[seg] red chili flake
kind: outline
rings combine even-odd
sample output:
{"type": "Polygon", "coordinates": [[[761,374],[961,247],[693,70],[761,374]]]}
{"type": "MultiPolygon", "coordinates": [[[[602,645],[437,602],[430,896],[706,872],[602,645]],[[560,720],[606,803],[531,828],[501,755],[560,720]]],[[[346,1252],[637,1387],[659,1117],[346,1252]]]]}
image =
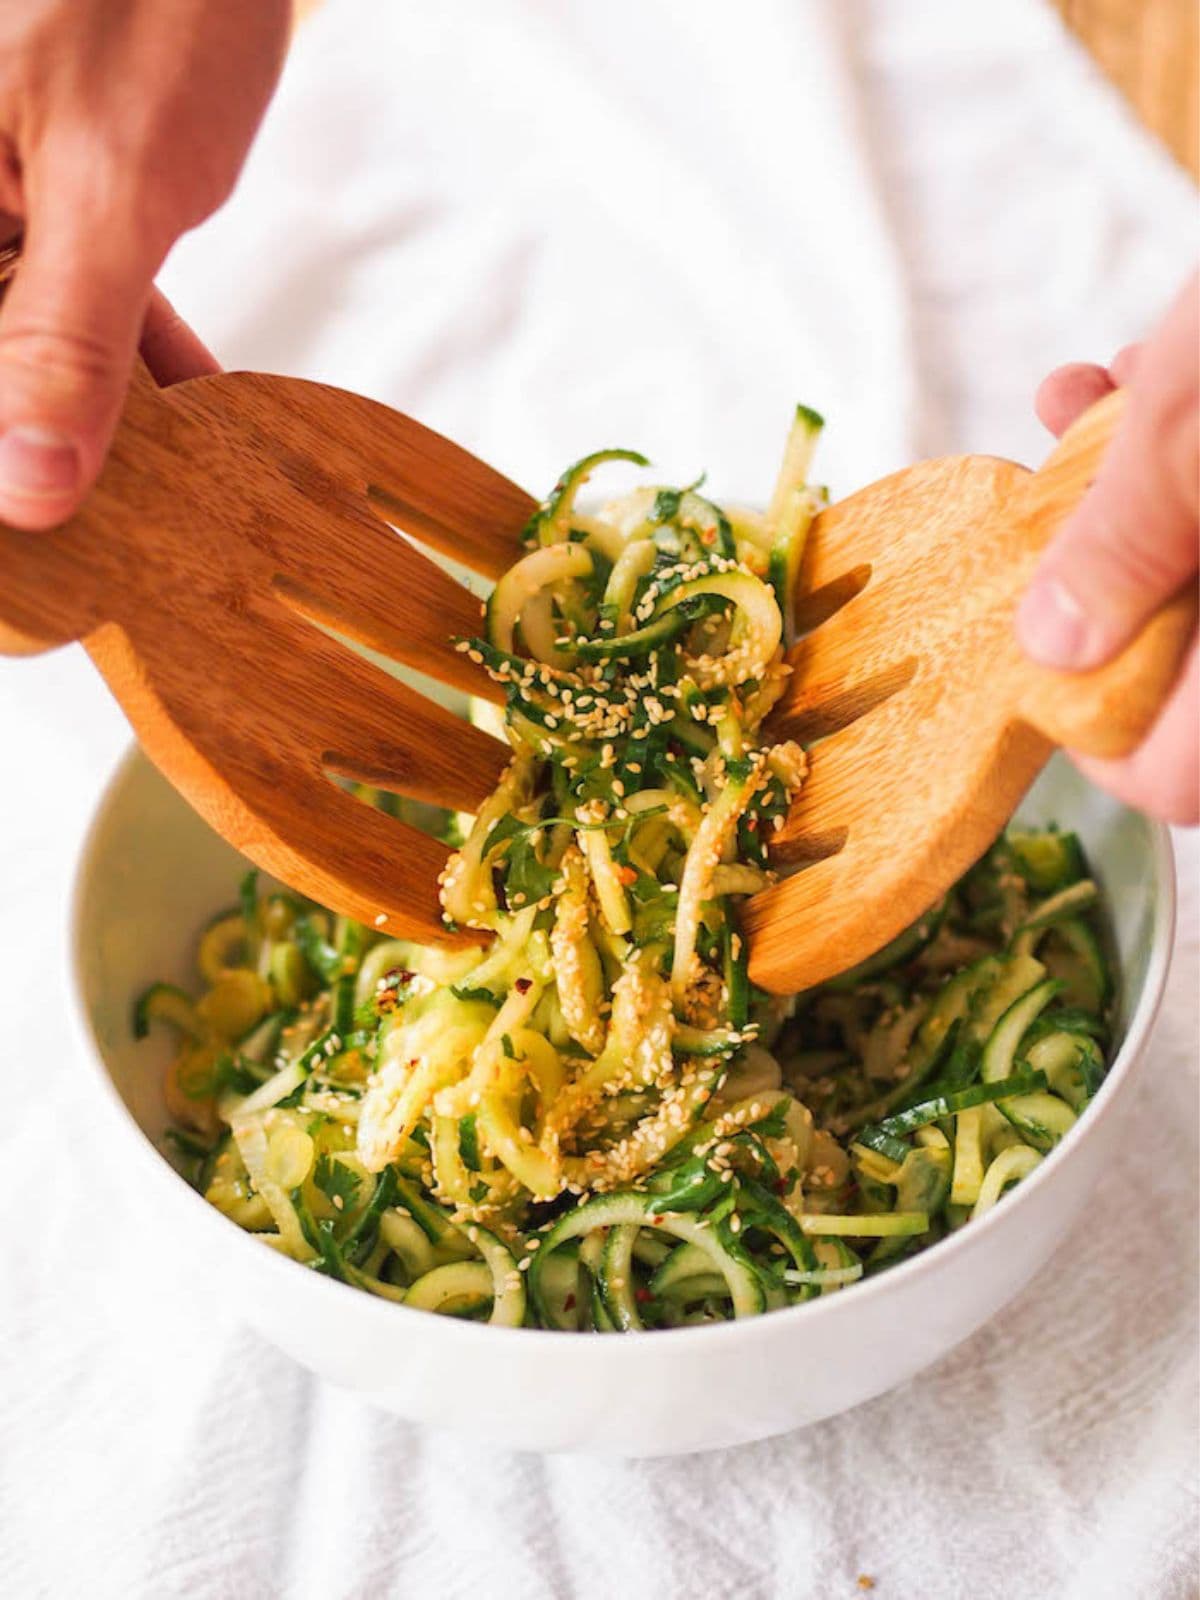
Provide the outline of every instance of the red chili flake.
{"type": "Polygon", "coordinates": [[[564,1301],[564,1310],[571,1310],[575,1308],[576,1302],[576,1298],[573,1293],[568,1295],[564,1301]]]}
{"type": "Polygon", "coordinates": [[[623,886],[628,887],[636,883],[638,874],[634,868],[627,866],[619,866],[617,870],[617,876],[620,882],[623,886]]]}
{"type": "Polygon", "coordinates": [[[635,1291],[635,1298],[637,1302],[643,1304],[648,1302],[653,1298],[650,1289],[643,1287],[638,1287],[635,1291]]]}
{"type": "Polygon", "coordinates": [[[789,1181],[785,1178],[779,1178],[773,1186],[776,1193],[782,1196],[787,1194],[789,1187],[789,1181]]]}
{"type": "Polygon", "coordinates": [[[387,1015],[399,1008],[400,1002],[400,990],[416,976],[412,971],[396,966],[385,973],[374,997],[377,1012],[381,1015],[387,1015]]]}
{"type": "Polygon", "coordinates": [[[514,986],[519,994],[523,994],[527,993],[533,984],[531,979],[522,977],[515,980],[514,986]]]}

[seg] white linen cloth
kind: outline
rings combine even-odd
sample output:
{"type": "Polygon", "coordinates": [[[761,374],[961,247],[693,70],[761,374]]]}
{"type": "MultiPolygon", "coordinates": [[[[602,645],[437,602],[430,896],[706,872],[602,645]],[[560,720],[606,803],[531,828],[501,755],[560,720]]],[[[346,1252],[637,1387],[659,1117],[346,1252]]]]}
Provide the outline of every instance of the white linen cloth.
{"type": "MultiPolygon", "coordinates": [[[[1029,406],[1039,376],[1065,357],[1105,358],[1144,329],[1195,258],[1194,193],[1038,1],[906,0],[606,0],[460,0],[456,5],[330,0],[299,35],[280,94],[234,200],[168,264],[166,288],[227,362],[323,378],[382,397],[466,443],[536,490],[583,451],[605,443],[643,447],[669,480],[709,469],[714,494],[763,497],[796,399],[828,415],[820,469],[839,493],[921,453],[974,447],[1036,461],[1046,444],[1029,406]]],[[[64,912],[77,841],[126,729],[78,650],[0,667],[0,850],[4,1116],[0,1128],[0,1592],[17,1600],[448,1597],[851,1597],[865,1572],[881,1600],[1182,1599],[1195,1595],[1196,847],[1183,838],[1184,900],[1174,976],[1144,1093],[1117,1164],[1070,1243],[1016,1304],[929,1373],[854,1413],[773,1442],[700,1458],[633,1463],[521,1456],[405,1425],[312,1378],[239,1325],[236,1305],[200,1304],[182,1263],[157,1256],[92,1134],[96,1118],[63,1022],[64,912]]]]}

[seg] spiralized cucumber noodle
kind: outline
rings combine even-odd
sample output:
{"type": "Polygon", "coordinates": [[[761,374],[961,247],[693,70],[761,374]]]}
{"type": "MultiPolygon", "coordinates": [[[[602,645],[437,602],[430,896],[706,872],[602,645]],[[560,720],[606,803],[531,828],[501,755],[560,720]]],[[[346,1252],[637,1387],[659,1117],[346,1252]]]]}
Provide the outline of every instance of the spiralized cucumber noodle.
{"type": "Polygon", "coordinates": [[[1043,1160],[1093,1096],[1105,1073],[1111,984],[1094,886],[1073,833],[1012,832],[937,905],[863,967],[796,997],[772,996],[750,983],[739,906],[775,878],[769,847],[819,750],[771,738],[769,715],[784,689],[804,537],[825,496],[807,480],[821,418],[799,407],[766,513],[717,506],[701,488],[640,487],[592,512],[577,502],[590,474],[612,461],[647,465],[634,451],[598,451],[566,472],[524,532],[525,550],[490,596],[480,637],[458,644],[505,689],[504,716],[482,701],[474,714],[509,740],[512,760],[475,818],[440,820],[455,845],[441,884],[446,922],[478,943],[430,947],[396,940],[246,879],[238,903],[200,935],[200,997],[158,983],[137,1001],[135,1030],[167,1023],[180,1040],[165,1082],[176,1162],[210,1202],[277,1252],[397,1303],[498,1324],[604,1331],[670,1327],[751,1315],[837,1291],[929,1245],[988,1209],[1043,1160]]]}

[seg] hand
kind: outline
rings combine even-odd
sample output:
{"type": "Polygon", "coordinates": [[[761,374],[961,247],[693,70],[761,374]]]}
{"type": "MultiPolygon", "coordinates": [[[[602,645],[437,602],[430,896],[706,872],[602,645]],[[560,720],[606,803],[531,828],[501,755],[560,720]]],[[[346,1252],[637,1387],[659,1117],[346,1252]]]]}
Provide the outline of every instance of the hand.
{"type": "MultiPolygon", "coordinates": [[[[292,14],[288,0],[12,0],[0,7],[0,209],[25,233],[21,265],[0,309],[0,519],[30,529],[53,527],[73,511],[99,470],[118,417],[156,271],[176,237],[205,218],[229,193],[278,75],[292,14]]],[[[160,304],[147,332],[161,343],[170,315],[160,304]]]]}
{"type": "MultiPolygon", "coordinates": [[[[1057,436],[1086,408],[1119,385],[1131,389],[1129,408],[1091,489],[1052,542],[1017,613],[1017,633],[1026,652],[1041,664],[1064,669],[1091,669],[1116,654],[1156,609],[1186,583],[1195,584],[1200,563],[1200,382],[1200,277],[1187,284],[1147,343],[1122,350],[1109,369],[1079,363],[1059,368],[1044,381],[1035,400],[1040,418],[1057,436]]],[[[1131,756],[1115,762],[1076,757],[1079,768],[1120,799],[1166,821],[1195,824],[1200,818],[1200,663],[1194,639],[1178,682],[1147,738],[1131,756]]]]}

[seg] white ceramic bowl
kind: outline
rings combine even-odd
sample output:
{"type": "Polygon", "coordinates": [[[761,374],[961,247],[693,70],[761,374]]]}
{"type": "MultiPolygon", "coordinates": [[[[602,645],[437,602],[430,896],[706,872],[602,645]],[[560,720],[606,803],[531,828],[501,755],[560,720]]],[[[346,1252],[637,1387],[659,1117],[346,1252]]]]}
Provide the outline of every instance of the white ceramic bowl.
{"type": "Polygon", "coordinates": [[[1118,1136],[1166,976],[1174,919],[1174,875],[1168,834],[1090,788],[1064,760],[1051,764],[1020,813],[1040,822],[1056,819],[1080,832],[1108,899],[1122,974],[1119,1054],[1097,1099],[1050,1158],[988,1215],[925,1253],[861,1285],[806,1305],[734,1323],[627,1337],[496,1329],[410,1310],[354,1290],[278,1256],[216,1212],[186,1185],[156,1147],[167,1119],[159,1085],[169,1046],[164,1040],[133,1041],[129,1025],[131,998],[156,977],[187,983],[195,930],[232,897],[244,866],[136,752],[120,766],[103,800],[79,864],[73,932],[80,1039],[109,1110],[109,1137],[142,1186],[147,1227],[167,1226],[194,1273],[276,1344],[308,1368],[406,1418],[480,1431],[513,1448],[643,1455],[683,1453],[761,1439],[848,1409],[909,1378],[966,1338],[1023,1288],[1067,1236],[1118,1136]]]}

